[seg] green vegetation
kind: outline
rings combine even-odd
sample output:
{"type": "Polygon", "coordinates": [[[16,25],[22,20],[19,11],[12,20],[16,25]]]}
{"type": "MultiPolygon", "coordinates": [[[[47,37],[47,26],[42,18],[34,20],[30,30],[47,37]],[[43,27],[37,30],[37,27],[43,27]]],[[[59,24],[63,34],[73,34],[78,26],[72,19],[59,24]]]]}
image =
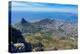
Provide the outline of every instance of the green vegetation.
{"type": "MultiPolygon", "coordinates": [[[[57,20],[53,21],[55,20],[45,19],[38,22],[32,22],[32,23],[25,20],[25,19],[21,21],[21,22],[14,25],[15,28],[20,30],[24,38],[26,43],[30,43],[31,47],[32,47],[31,50],[32,51],[44,51],[49,50],[47,51],[52,50],[57,50],[72,49],[77,49],[78,47],[78,36],[77,29],[77,25],[74,25],[74,24],[61,21],[55,21],[57,20]]],[[[20,41],[21,43],[21,40],[20,41]]]]}
{"type": "MultiPolygon", "coordinates": [[[[31,35],[27,36],[29,35],[24,36],[26,42],[28,42],[32,44],[37,44],[35,43],[41,42],[44,47],[44,50],[56,50],[53,48],[57,48],[58,50],[61,49],[59,50],[64,49],[73,49],[77,48],[77,40],[76,42],[70,39],[68,39],[65,37],[51,36],[47,36],[49,35],[45,36],[41,33],[37,32],[39,33],[36,33],[30,36],[31,35]]],[[[46,33],[45,32],[45,34],[46,34],[46,33]]]]}

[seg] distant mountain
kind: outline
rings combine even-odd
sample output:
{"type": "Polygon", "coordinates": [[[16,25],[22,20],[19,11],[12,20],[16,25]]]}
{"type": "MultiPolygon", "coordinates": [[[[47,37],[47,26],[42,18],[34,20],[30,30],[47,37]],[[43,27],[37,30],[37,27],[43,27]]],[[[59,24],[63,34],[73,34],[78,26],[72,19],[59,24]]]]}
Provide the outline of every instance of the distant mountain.
{"type": "Polygon", "coordinates": [[[46,24],[50,24],[54,22],[55,21],[48,18],[44,19],[43,19],[38,22],[35,22],[35,24],[46,25],[46,24]]]}
{"type": "Polygon", "coordinates": [[[56,20],[52,19],[52,20],[48,18],[44,18],[46,19],[43,19],[37,22],[33,23],[35,25],[39,26],[43,28],[49,28],[53,26],[54,27],[56,20]]]}
{"type": "MultiPolygon", "coordinates": [[[[29,33],[44,32],[42,31],[47,32],[51,32],[54,37],[55,35],[58,36],[66,36],[67,34],[74,33],[73,30],[77,28],[77,25],[75,25],[70,22],[66,22],[63,20],[59,20],[46,18],[36,22],[32,22],[32,23],[27,21],[23,18],[22,17],[21,21],[15,24],[14,27],[20,30],[23,34],[26,33],[26,34],[29,33]]],[[[78,30],[74,31],[77,32],[77,31],[78,30]]]]}
{"type": "Polygon", "coordinates": [[[24,34],[25,33],[29,33],[33,32],[33,33],[41,29],[39,27],[37,30],[36,26],[31,23],[27,21],[23,18],[22,17],[21,21],[15,24],[14,23],[14,27],[18,29],[24,34]]]}
{"type": "Polygon", "coordinates": [[[20,23],[23,25],[25,24],[28,25],[31,24],[23,18],[22,18],[20,23]]]}

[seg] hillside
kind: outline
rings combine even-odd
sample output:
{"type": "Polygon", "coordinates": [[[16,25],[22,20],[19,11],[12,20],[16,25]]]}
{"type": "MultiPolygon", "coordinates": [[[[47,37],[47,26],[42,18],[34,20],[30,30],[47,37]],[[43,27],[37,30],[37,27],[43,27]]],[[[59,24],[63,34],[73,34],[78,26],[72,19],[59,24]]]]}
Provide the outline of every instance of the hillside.
{"type": "Polygon", "coordinates": [[[13,25],[13,27],[21,31],[22,34],[25,41],[26,42],[30,43],[32,46],[32,51],[43,51],[52,50],[56,50],[71,49],[77,49],[78,45],[77,47],[78,42],[77,44],[78,39],[77,28],[77,21],[74,25],[73,23],[62,20],[51,19],[45,18],[47,19],[43,19],[39,21],[35,22],[30,22],[26,21],[23,17],[21,20],[21,21],[13,25]]]}

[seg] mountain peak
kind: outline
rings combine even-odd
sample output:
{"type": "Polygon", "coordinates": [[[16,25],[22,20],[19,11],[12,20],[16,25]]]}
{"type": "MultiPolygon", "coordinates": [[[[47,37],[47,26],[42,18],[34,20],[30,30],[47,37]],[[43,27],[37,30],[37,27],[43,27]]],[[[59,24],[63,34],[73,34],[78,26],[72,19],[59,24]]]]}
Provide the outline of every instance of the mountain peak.
{"type": "Polygon", "coordinates": [[[54,23],[54,20],[53,20],[49,18],[45,18],[37,22],[35,22],[35,24],[40,25],[45,25],[54,23]]]}
{"type": "Polygon", "coordinates": [[[26,21],[26,19],[22,18],[20,22],[20,24],[24,26],[27,25],[27,26],[31,24],[30,22],[26,21]]]}
{"type": "Polygon", "coordinates": [[[44,19],[39,22],[45,23],[49,23],[50,24],[54,21],[48,18],[45,19],[44,19]]]}
{"type": "Polygon", "coordinates": [[[22,24],[28,22],[23,18],[22,17],[21,22],[22,24]]]}

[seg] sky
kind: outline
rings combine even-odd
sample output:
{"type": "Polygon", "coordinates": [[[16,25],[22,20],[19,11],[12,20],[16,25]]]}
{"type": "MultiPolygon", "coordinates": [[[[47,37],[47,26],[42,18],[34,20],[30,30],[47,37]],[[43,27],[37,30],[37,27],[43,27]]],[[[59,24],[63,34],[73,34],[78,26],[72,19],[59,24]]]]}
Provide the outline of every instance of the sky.
{"type": "MultiPolygon", "coordinates": [[[[77,5],[79,1],[77,0],[24,0],[23,1],[34,2],[40,2],[44,3],[44,2],[48,3],[52,3],[65,4],[72,4],[77,5]]],[[[11,0],[14,1],[22,1],[22,0],[11,0]]]]}
{"type": "Polygon", "coordinates": [[[12,11],[50,11],[48,12],[52,11],[50,12],[55,11],[64,12],[71,12],[76,13],[77,11],[78,10],[74,10],[78,8],[77,7],[76,5],[61,5],[55,4],[45,3],[41,3],[31,2],[27,2],[21,1],[23,2],[19,1],[15,1],[13,2],[12,3],[12,11]],[[67,11],[65,11],[65,10],[66,10],[67,11]]]}
{"type": "Polygon", "coordinates": [[[11,14],[12,13],[11,17],[12,19],[12,23],[16,23],[16,22],[21,20],[21,18],[24,18],[29,21],[35,21],[45,18],[62,18],[60,19],[65,18],[70,18],[72,20],[73,19],[74,21],[76,17],[77,20],[77,9],[78,9],[77,5],[64,4],[60,4],[48,3],[41,3],[37,2],[39,3],[35,2],[31,2],[17,1],[13,1],[11,5],[11,12],[12,10],[11,14]]]}

